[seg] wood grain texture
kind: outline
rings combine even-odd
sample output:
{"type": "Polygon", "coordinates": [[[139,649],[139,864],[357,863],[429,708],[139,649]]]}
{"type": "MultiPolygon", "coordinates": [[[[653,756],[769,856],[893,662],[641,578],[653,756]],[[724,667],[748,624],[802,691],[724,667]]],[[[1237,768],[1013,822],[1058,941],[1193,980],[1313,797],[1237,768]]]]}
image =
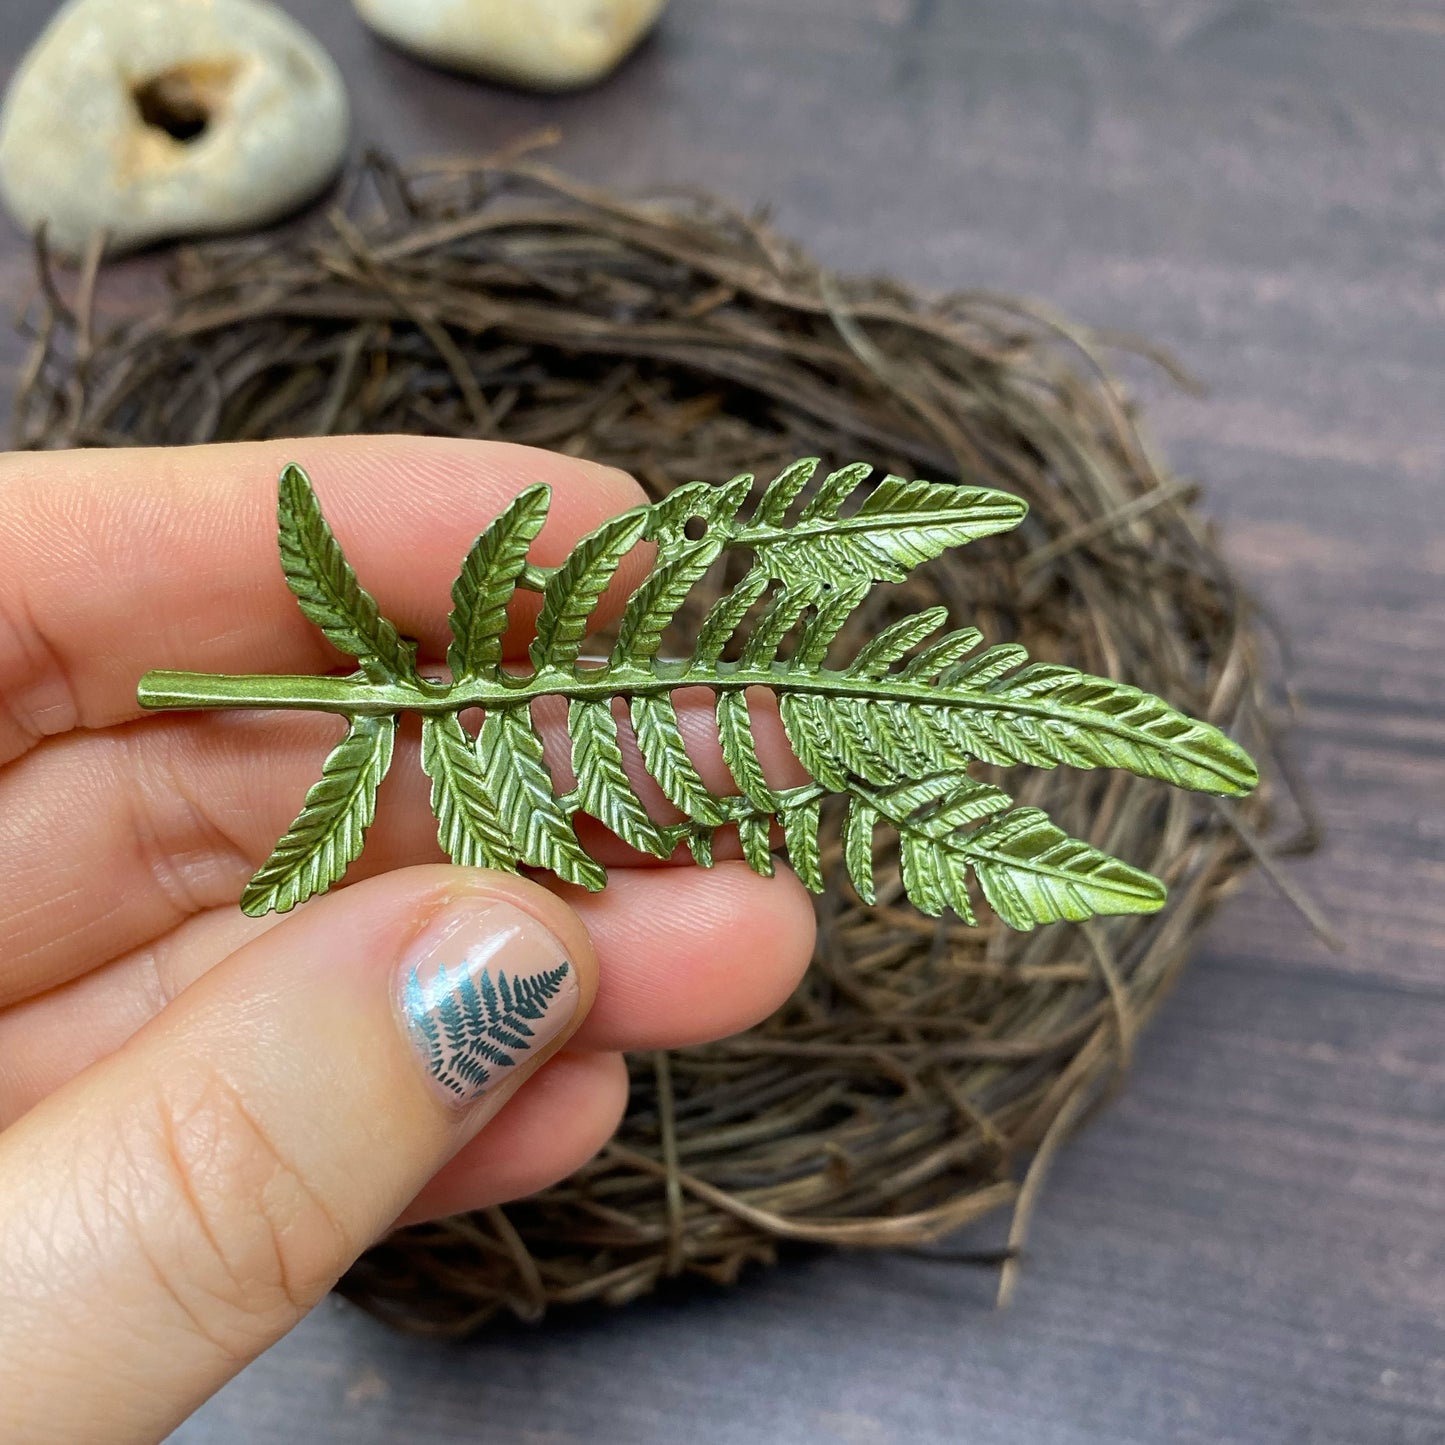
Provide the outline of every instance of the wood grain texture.
{"type": "MultiPolygon", "coordinates": [[[[1182,469],[1202,479],[1237,560],[1294,638],[1294,681],[1307,710],[1299,746],[1330,831],[1328,847],[1299,872],[1337,919],[1349,948],[1329,955],[1261,882],[1232,900],[1143,1047],[1126,1093],[1063,1157],[1046,1192],[1014,1310],[994,1314],[988,1275],[915,1258],[824,1258],[754,1278],[732,1295],[703,1293],[448,1348],[398,1340],[341,1306],[328,1306],[181,1429],[188,1445],[273,1439],[647,1445],[651,1442],[888,1442],[1423,1445],[1445,1436],[1445,330],[1445,19],[1432,0],[676,0],[656,38],[606,85],[574,98],[535,98],[432,72],[375,43],[335,0],[293,0],[286,6],[333,50],[352,87],[359,137],[407,156],[483,149],[547,122],[565,127],[558,163],[613,185],[701,184],[771,208],[779,223],[839,267],[889,270],[927,286],[1021,290],[1098,324],[1139,331],[1175,349],[1212,390],[1193,401],[1143,377],[1156,434],[1182,469]]],[[[0,62],[12,67],[50,6],[11,0],[0,19],[0,62]]],[[[18,299],[28,270],[19,236],[0,237],[0,282],[18,299]]],[[[993,1226],[962,1243],[996,1244],[993,1226]]]]}

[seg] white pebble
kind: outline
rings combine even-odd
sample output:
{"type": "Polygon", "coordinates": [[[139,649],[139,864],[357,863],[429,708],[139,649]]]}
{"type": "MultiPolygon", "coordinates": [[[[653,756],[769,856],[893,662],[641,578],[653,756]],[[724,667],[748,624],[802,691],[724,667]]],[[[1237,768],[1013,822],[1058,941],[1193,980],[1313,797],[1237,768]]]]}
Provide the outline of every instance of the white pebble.
{"type": "Polygon", "coordinates": [[[102,227],[117,251],[181,235],[247,228],[275,220],[316,195],[334,175],[346,151],[349,110],[343,81],[328,55],[309,34],[265,0],[72,0],[56,16],[18,68],[0,111],[0,191],[22,225],[33,232],[43,220],[54,249],[78,255],[102,227]]]}
{"type": "Polygon", "coordinates": [[[541,90],[564,90],[592,83],[609,73],[644,37],[666,4],[666,0],[355,0],[356,8],[367,23],[390,41],[432,62],[541,90]]]}

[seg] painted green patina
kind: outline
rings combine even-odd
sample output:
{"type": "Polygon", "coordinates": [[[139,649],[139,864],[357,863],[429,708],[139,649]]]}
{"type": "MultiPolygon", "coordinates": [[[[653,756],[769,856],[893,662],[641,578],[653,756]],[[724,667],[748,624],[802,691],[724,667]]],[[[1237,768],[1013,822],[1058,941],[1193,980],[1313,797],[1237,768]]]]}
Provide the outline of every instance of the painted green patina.
{"type": "Polygon", "coordinates": [[[843,665],[826,665],[831,644],[865,596],[951,548],[1017,527],[1027,512],[1023,501],[994,489],[886,477],[868,488],[869,465],[851,464],[814,482],[816,460],[788,466],[748,508],[754,478],[687,485],[597,527],[554,569],[529,563],[529,548],[548,515],[549,488],[523,490],[476,540],[452,589],[450,682],[422,675],[413,645],[383,616],[350,567],[301,468],[281,473],[279,511],[281,566],[304,612],[360,669],[347,678],[148,672],[138,690],[146,708],[294,708],[343,714],[350,723],[293,825],[242,895],[247,914],[284,911],[339,880],[361,849],[403,711],[422,715],[422,757],[442,845],[456,863],[508,870],[534,866],[595,891],[607,873],[580,841],[573,818],[587,813],[638,851],[665,858],[684,846],[707,867],[718,831],[735,827],[746,863],[762,874],[772,872],[772,825],[778,824],[792,866],[808,888],[820,892],[819,812],[830,794],[846,798],[845,864],[862,900],[873,901],[873,830],[883,824],[900,835],[903,890],[922,912],[973,919],[972,882],[1009,927],[1158,910],[1167,897],[1161,881],[1064,832],[968,771],[970,763],[1119,768],[1203,792],[1241,796],[1258,782],[1251,758],[1218,730],[1131,686],[1055,664],[1031,664],[1018,645],[986,646],[975,628],[946,631],[942,607],[889,625],[843,665]],[[721,749],[737,791],[710,791],[685,748],[672,693],[697,685],[713,690],[721,749]],[[659,658],[664,631],[711,567],[731,551],[747,551],[751,566],[708,612],[684,661],[659,658]],[[651,542],[656,561],[624,606],[610,655],[598,663],[579,656],[595,607],[629,550],[651,542]],[[757,757],[746,691],[769,690],[808,783],[772,788],[757,757]],[[566,699],[575,787],[557,791],[529,705],[547,695],[566,699]],[[626,773],[614,700],[626,705],[644,767],[682,816],[670,825],[652,818],[626,773]],[[528,671],[503,668],[502,640],[517,589],[542,594],[528,671]],[[485,714],[475,737],[459,718],[469,708],[485,714]]]}

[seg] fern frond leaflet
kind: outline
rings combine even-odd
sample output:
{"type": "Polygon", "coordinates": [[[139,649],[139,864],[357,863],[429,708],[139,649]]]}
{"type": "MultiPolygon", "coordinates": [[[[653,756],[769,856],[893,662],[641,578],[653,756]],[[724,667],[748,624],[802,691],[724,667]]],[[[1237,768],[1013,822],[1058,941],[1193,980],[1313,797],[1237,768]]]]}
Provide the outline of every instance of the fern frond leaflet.
{"type": "Polygon", "coordinates": [[[544,485],[534,485],[519,493],[473,545],[452,588],[453,608],[449,621],[452,639],[447,656],[454,678],[472,677],[500,663],[508,607],[527,564],[528,549],[546,520],[551,490],[544,485]]]}
{"type": "Polygon", "coordinates": [[[515,869],[521,854],[499,816],[488,779],[478,763],[473,744],[455,712],[422,718],[422,767],[432,781],[431,805],[438,822],[439,843],[453,861],[461,866],[515,869]]]}
{"type": "Polygon", "coordinates": [[[648,518],[645,509],[639,509],[606,522],[578,543],[568,558],[548,579],[530,655],[536,669],[566,667],[575,661],[591,615],[624,556],[642,536],[648,518]]]}
{"type": "Polygon", "coordinates": [[[574,700],[569,706],[569,731],[573,741],[572,764],[577,783],[574,797],[580,809],[599,820],[629,846],[662,859],[670,856],[676,845],[667,838],[664,828],[651,818],[626,773],[616,720],[608,700],[574,700]]]}
{"type": "Polygon", "coordinates": [[[283,469],[279,483],[277,516],[282,567],[286,581],[304,613],[340,651],[358,659],[366,676],[377,682],[396,682],[414,676],[414,650],[380,612],[376,601],[360,584],[324,516],[309,477],[303,469],[293,464],[283,469]]]}
{"type": "Polygon", "coordinates": [[[391,764],[397,724],[394,716],[354,718],[346,733],[324,762],[321,779],[308,791],[299,816],[243,891],[241,906],[245,913],[256,917],[270,911],[285,912],[338,881],[362,850],[365,834],[374,819],[377,791],[391,764]]]}

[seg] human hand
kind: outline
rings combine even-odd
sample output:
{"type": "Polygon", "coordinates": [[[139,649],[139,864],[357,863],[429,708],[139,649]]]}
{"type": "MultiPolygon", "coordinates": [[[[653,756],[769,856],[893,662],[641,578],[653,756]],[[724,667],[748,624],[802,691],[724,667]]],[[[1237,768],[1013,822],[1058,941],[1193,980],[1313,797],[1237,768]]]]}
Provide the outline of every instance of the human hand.
{"type": "MultiPolygon", "coordinates": [[[[738,861],[706,870],[643,865],[617,843],[595,845],[611,876],[600,894],[441,864],[424,776],[414,758],[391,769],[368,848],[344,887],[283,918],[247,919],[236,906],[243,884],[290,822],[339,728],[336,719],[303,714],[190,714],[141,718],[134,687],[149,666],[235,672],[349,670],[303,617],[284,585],[274,551],[275,476],[288,460],[311,470],[341,542],[385,610],[433,659],[444,655],[449,582],[473,537],[525,484],[550,482],[555,500],[535,558],[556,564],[580,534],[644,498],[630,478],[588,463],[515,446],[408,438],[349,438],[188,449],[11,456],[0,462],[0,1273],[0,1433],[8,1445],[158,1440],[315,1305],[360,1251],[396,1224],[523,1196],[573,1171],[608,1139],[625,1105],[623,1050],[679,1046],[746,1028],[787,997],[812,949],[812,907],[790,872],[763,880],[738,861]],[[432,1026],[460,995],[445,979],[479,978],[537,979],[498,1058],[461,1057],[432,1026]]],[[[704,707],[678,700],[689,747],[711,788],[731,790],[704,707]]],[[[757,727],[769,772],[787,780],[787,748],[775,720],[757,727]]],[[[508,650],[522,656],[531,614],[516,617],[508,650]]],[[[624,571],[609,596],[621,600],[638,578],[624,571]]]]}

